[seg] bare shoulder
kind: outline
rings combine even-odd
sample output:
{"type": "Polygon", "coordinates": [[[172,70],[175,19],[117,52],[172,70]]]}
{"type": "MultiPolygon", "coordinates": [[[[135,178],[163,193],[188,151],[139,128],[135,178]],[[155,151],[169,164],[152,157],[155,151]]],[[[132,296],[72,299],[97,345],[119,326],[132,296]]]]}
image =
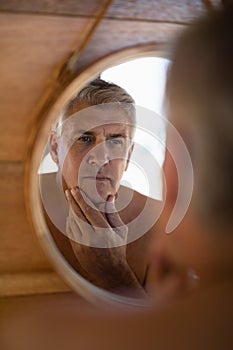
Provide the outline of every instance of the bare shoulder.
{"type": "Polygon", "coordinates": [[[162,201],[154,199],[138,192],[138,191],[132,189],[125,186],[121,186],[119,190],[118,195],[116,202],[116,207],[120,214],[123,220],[126,224],[136,218],[141,214],[142,218],[146,219],[158,217],[161,212],[162,208],[162,201]]]}
{"type": "Polygon", "coordinates": [[[68,208],[64,193],[62,187],[57,182],[56,173],[48,173],[44,174],[40,174],[39,177],[40,187],[40,191],[41,199],[43,207],[47,214],[50,219],[54,224],[61,232],[65,232],[65,226],[66,218],[68,214],[68,208]]]}
{"type": "Polygon", "coordinates": [[[154,238],[158,231],[158,227],[157,222],[162,209],[162,202],[146,196],[136,191],[126,187],[121,186],[117,200],[117,208],[121,217],[125,224],[127,224],[129,230],[128,234],[127,255],[127,261],[143,287],[146,284],[148,268],[150,261],[150,248],[153,241],[154,244],[154,238]],[[125,205],[123,209],[119,208],[121,204],[125,205]]]}
{"type": "Polygon", "coordinates": [[[54,172],[50,172],[52,173],[43,173],[39,174],[39,179],[40,183],[44,185],[44,186],[48,186],[52,184],[50,183],[55,183],[56,181],[56,173],[54,172]]]}

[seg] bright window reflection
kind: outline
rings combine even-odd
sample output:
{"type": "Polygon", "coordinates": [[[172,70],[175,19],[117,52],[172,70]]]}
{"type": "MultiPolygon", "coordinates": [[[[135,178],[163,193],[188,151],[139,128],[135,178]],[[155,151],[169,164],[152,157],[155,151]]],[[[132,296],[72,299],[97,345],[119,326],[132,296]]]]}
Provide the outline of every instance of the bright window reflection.
{"type": "MultiPolygon", "coordinates": [[[[163,102],[166,78],[166,74],[169,62],[168,59],[157,57],[147,57],[145,58],[135,59],[108,69],[102,73],[101,78],[107,81],[112,82],[124,88],[134,99],[137,105],[150,110],[162,116],[165,116],[163,106],[163,102]]],[[[135,135],[135,142],[144,147],[136,150],[141,153],[144,164],[149,161],[146,150],[152,153],[158,164],[154,164],[148,167],[151,174],[145,174],[142,168],[138,167],[134,162],[134,152],[132,156],[132,162],[123,177],[122,181],[125,185],[129,185],[138,191],[157,199],[161,199],[162,195],[162,179],[161,168],[164,160],[165,150],[164,146],[153,137],[147,133],[139,129],[135,135]],[[154,180],[153,186],[149,186],[147,178],[152,176],[154,180]]],[[[163,124],[157,132],[165,143],[165,130],[163,124]]],[[[140,118],[140,113],[137,117],[140,118]]]]}

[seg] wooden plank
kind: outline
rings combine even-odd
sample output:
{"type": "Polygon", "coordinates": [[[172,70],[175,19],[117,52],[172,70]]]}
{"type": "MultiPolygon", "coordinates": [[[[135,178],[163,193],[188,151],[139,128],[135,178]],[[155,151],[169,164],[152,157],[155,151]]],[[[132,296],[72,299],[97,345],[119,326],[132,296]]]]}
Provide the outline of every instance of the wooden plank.
{"type": "Polygon", "coordinates": [[[85,307],[85,311],[87,311],[88,304],[91,309],[93,309],[93,305],[89,303],[77,294],[73,292],[66,292],[62,293],[61,292],[57,293],[52,293],[28,295],[23,295],[3,297],[0,298],[0,308],[1,320],[5,321],[14,314],[14,317],[19,317],[22,315],[22,311],[28,310],[29,307],[32,307],[35,311],[35,307],[37,310],[43,307],[46,309],[52,305],[58,310],[56,306],[62,303],[62,308],[68,312],[71,310],[81,310],[81,308],[85,307]]]}
{"type": "Polygon", "coordinates": [[[42,272],[37,272],[2,274],[0,276],[0,297],[18,296],[25,295],[30,295],[50,293],[70,291],[70,289],[55,272],[51,272],[41,271],[42,272]]]}
{"type": "Polygon", "coordinates": [[[107,0],[65,0],[67,1],[59,0],[32,0],[34,1],[22,0],[18,1],[12,0],[1,0],[0,5],[0,10],[8,11],[12,11],[22,13],[22,12],[27,13],[27,12],[31,13],[50,14],[64,15],[87,16],[96,16],[100,8],[107,0]]]}
{"type": "MultiPolygon", "coordinates": [[[[188,23],[194,18],[201,15],[206,10],[202,0],[197,0],[189,1],[187,0],[113,0],[110,8],[105,18],[126,19],[148,21],[160,21],[171,22],[188,23]]],[[[95,16],[105,1],[103,0],[83,0],[79,1],[71,0],[66,1],[58,0],[37,0],[31,1],[23,0],[19,1],[9,0],[2,0],[0,4],[0,9],[5,11],[28,12],[33,13],[81,16],[95,16]]]]}
{"type": "Polygon", "coordinates": [[[0,162],[0,194],[0,217],[1,229],[0,234],[1,238],[0,251],[0,273],[5,273],[26,272],[46,270],[54,270],[43,252],[37,239],[34,234],[28,219],[24,201],[24,164],[20,162],[11,163],[5,162],[0,162]]]}
{"type": "Polygon", "coordinates": [[[137,45],[146,44],[152,42],[163,43],[167,43],[169,49],[169,43],[178,32],[185,27],[182,25],[167,23],[163,23],[124,21],[109,20],[105,19],[101,23],[88,45],[80,57],[78,62],[78,66],[80,70],[89,64],[98,59],[115,51],[137,45]],[[109,35],[105,35],[108,31],[109,35]]]}
{"type": "Polygon", "coordinates": [[[47,16],[23,15],[0,13],[0,104],[1,108],[0,145],[0,160],[21,160],[26,158],[27,148],[27,138],[34,121],[31,113],[39,98],[44,90],[49,78],[52,78],[52,71],[56,65],[62,61],[85,37],[94,20],[81,18],[66,18],[47,16]]]}
{"type": "Polygon", "coordinates": [[[134,20],[167,22],[182,23],[188,23],[196,17],[201,15],[205,12],[205,8],[201,0],[187,1],[189,0],[142,0],[126,0],[128,1],[120,0],[114,0],[112,5],[108,12],[106,17],[111,17],[117,19],[129,19],[134,20]]]}

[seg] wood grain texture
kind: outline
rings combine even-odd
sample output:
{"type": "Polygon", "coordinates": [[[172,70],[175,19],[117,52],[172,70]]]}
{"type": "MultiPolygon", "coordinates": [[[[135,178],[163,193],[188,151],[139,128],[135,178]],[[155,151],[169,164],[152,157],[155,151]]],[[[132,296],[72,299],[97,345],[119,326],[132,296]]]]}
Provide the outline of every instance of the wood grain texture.
{"type": "Polygon", "coordinates": [[[35,0],[31,1],[25,0],[1,0],[0,5],[0,10],[19,12],[20,13],[24,12],[46,14],[70,15],[75,16],[96,16],[99,11],[100,7],[107,1],[105,0],[65,0],[67,1],[61,0],[35,0]]]}
{"type": "Polygon", "coordinates": [[[0,200],[0,237],[1,241],[0,248],[0,297],[19,295],[26,295],[57,292],[71,290],[63,281],[61,277],[57,274],[45,255],[36,236],[33,231],[28,219],[24,201],[24,163],[20,162],[0,162],[0,191],[1,195],[0,200]]]}
{"type": "Polygon", "coordinates": [[[41,272],[32,272],[16,273],[15,272],[13,276],[12,273],[4,274],[0,274],[0,297],[6,297],[26,295],[30,295],[50,293],[69,291],[70,289],[55,272],[39,271],[41,272]]]}
{"type": "MultiPolygon", "coordinates": [[[[202,14],[206,9],[202,0],[195,0],[191,1],[187,0],[118,0],[113,0],[110,8],[105,18],[126,19],[148,21],[159,21],[172,22],[187,23],[194,18],[202,14]]],[[[36,0],[32,1],[22,0],[18,1],[12,0],[2,0],[0,4],[0,10],[21,12],[25,12],[47,14],[67,15],[78,16],[95,16],[98,12],[100,7],[104,4],[105,0],[82,0],[78,1],[72,0],[65,1],[59,0],[36,0]]]]}
{"type": "Polygon", "coordinates": [[[93,20],[80,18],[65,18],[44,16],[6,14],[0,13],[0,100],[1,112],[0,141],[0,160],[25,160],[27,151],[27,138],[33,123],[32,111],[52,76],[53,69],[60,62],[83,40],[93,20]]]}
{"type": "Polygon", "coordinates": [[[78,67],[80,70],[89,64],[98,59],[118,50],[136,45],[146,44],[151,42],[164,43],[170,42],[177,33],[185,27],[184,25],[165,23],[122,21],[118,21],[105,19],[101,23],[99,27],[86,48],[78,60],[78,67]]]}
{"type": "Polygon", "coordinates": [[[116,19],[126,19],[146,21],[153,21],[177,23],[188,23],[196,17],[201,15],[205,12],[205,8],[201,0],[188,1],[190,0],[151,0],[130,0],[126,1],[122,0],[114,0],[108,12],[106,17],[112,17],[116,19]]]}
{"type": "Polygon", "coordinates": [[[45,270],[52,270],[51,264],[48,262],[33,231],[28,219],[24,201],[24,164],[20,162],[0,162],[0,191],[1,195],[0,200],[0,222],[1,228],[0,235],[1,239],[0,250],[0,273],[27,272],[45,270]]]}
{"type": "Polygon", "coordinates": [[[20,317],[23,311],[25,312],[26,308],[31,306],[35,309],[50,308],[53,304],[56,310],[58,304],[62,304],[62,308],[68,312],[75,309],[79,312],[85,305],[85,311],[87,311],[88,304],[92,311],[94,306],[84,300],[76,294],[72,292],[66,292],[62,293],[60,292],[58,293],[48,293],[41,295],[37,293],[32,295],[28,295],[6,296],[0,298],[0,309],[1,319],[5,320],[13,315],[20,317]]]}

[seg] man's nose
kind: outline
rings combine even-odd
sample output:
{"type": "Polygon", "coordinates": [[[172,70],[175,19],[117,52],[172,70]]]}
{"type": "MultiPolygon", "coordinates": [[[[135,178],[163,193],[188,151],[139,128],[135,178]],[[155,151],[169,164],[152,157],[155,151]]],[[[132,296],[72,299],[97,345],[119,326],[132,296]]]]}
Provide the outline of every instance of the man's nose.
{"type": "Polygon", "coordinates": [[[97,145],[90,150],[88,154],[88,162],[90,165],[94,165],[100,167],[108,163],[110,159],[109,158],[109,153],[105,142],[102,143],[97,145]]]}

